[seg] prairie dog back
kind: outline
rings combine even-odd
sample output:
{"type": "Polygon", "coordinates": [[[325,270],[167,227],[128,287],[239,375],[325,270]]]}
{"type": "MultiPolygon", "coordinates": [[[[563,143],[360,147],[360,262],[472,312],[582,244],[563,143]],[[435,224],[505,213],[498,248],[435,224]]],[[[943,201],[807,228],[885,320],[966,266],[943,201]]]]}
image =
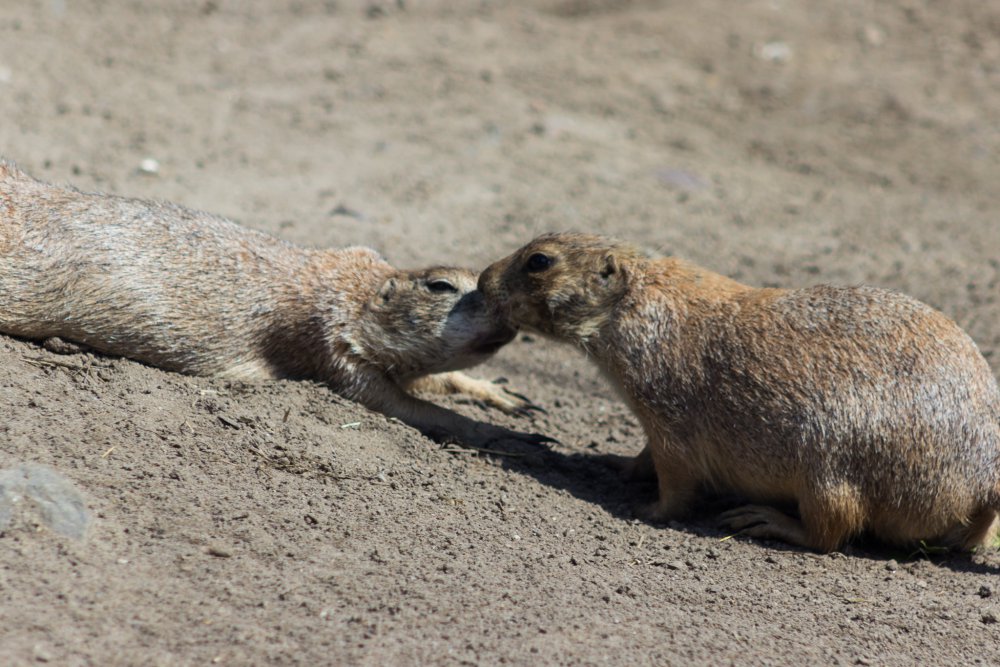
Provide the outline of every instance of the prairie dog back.
{"type": "MultiPolygon", "coordinates": [[[[173,204],[78,192],[73,189],[48,186],[5,164],[0,172],[3,260],[0,266],[0,330],[28,338],[64,337],[102,351],[138,359],[163,368],[195,374],[225,374],[267,378],[276,374],[252,353],[272,325],[276,309],[294,305],[295,295],[311,286],[301,284],[311,263],[319,262],[321,253],[305,250],[216,216],[173,204]]],[[[346,267],[385,273],[392,270],[371,250],[359,248],[335,252],[346,267]]]]}

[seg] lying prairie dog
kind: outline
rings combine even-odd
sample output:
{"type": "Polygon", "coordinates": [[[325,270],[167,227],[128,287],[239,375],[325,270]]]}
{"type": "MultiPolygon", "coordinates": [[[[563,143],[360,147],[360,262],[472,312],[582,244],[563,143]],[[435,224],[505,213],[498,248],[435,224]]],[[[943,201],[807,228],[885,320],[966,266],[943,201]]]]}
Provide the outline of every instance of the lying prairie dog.
{"type": "Polygon", "coordinates": [[[410,395],[406,390],[445,393],[461,392],[510,413],[532,407],[526,400],[491,383],[456,372],[484,361],[515,336],[515,330],[492,317],[476,287],[476,276],[466,269],[442,267],[411,271],[396,270],[371,249],[361,247],[327,250],[304,249],[213,215],[171,204],[82,192],[37,181],[7,162],[0,161],[0,333],[45,341],[55,352],[75,347],[66,341],[182,373],[244,379],[291,378],[321,380],[337,393],[404,422],[437,439],[454,439],[474,446],[509,437],[538,442],[546,438],[482,424],[410,395]]]}
{"type": "Polygon", "coordinates": [[[637,473],[652,467],[658,480],[659,500],[642,513],[649,519],[663,520],[683,515],[692,506],[699,486],[740,493],[755,502],[795,502],[799,519],[767,505],[750,505],[723,514],[724,523],[751,536],[778,539],[822,551],[834,550],[859,533],[868,532],[889,543],[910,544],[924,539],[969,548],[990,543],[1000,502],[1000,394],[989,367],[972,340],[949,317],[900,293],[868,287],[815,287],[803,289],[755,289],[676,258],[651,259],[633,248],[595,235],[549,233],[485,269],[478,283],[488,302],[510,323],[577,346],[596,362],[638,416],[649,441],[634,463],[637,473]]]}

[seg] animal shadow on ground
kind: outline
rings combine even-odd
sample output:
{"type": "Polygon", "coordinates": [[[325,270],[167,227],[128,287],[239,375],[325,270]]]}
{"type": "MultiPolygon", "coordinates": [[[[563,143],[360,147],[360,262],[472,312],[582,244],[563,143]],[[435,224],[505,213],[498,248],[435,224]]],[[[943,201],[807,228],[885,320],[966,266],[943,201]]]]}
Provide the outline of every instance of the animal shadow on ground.
{"type": "MultiPolygon", "coordinates": [[[[565,453],[551,448],[541,449],[522,443],[504,442],[496,448],[517,455],[499,457],[505,469],[533,478],[545,485],[565,491],[580,499],[601,507],[613,516],[627,521],[636,520],[635,507],[656,499],[657,490],[655,481],[626,481],[620,473],[620,456],[579,452],[565,453]]],[[[902,563],[925,560],[958,572],[977,574],[1000,573],[1000,553],[995,548],[979,557],[966,553],[923,544],[907,547],[886,545],[869,535],[861,535],[837,551],[847,556],[885,562],[892,560],[902,563]]],[[[749,502],[739,495],[716,493],[709,489],[703,489],[689,515],[681,519],[663,524],[653,523],[697,536],[719,540],[730,538],[756,543],[772,550],[793,553],[811,552],[801,547],[778,541],[753,539],[726,531],[717,523],[716,517],[724,511],[749,502]]],[[[791,516],[798,516],[793,504],[776,505],[791,516]]]]}

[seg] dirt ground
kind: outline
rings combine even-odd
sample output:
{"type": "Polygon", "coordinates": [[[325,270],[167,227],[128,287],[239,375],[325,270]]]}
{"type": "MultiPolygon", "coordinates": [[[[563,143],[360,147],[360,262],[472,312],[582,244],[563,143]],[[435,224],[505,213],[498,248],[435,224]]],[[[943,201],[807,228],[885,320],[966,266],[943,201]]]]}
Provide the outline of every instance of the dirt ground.
{"type": "MultiPolygon", "coordinates": [[[[905,291],[947,312],[972,334],[995,370],[1000,370],[1000,4],[975,0],[613,2],[608,0],[350,2],[199,0],[41,0],[0,5],[0,153],[40,178],[132,196],[175,200],[314,246],[372,245],[401,267],[453,262],[480,268],[545,230],[594,230],[691,259],[755,285],[867,283],[905,291]]],[[[972,556],[898,552],[866,544],[828,555],[725,535],[713,521],[714,505],[691,520],[658,527],[633,519],[632,507],[654,496],[652,486],[625,486],[599,456],[639,452],[642,431],[583,356],[568,348],[523,336],[473,375],[503,377],[549,411],[530,419],[509,417],[455,400],[442,401],[466,415],[559,439],[548,453],[514,445],[493,454],[449,451],[312,383],[238,384],[172,374],[129,361],[90,355],[58,357],[31,343],[0,336],[0,469],[27,462],[47,464],[71,480],[85,497],[93,522],[81,541],[40,529],[32,514],[19,514],[0,538],[0,663],[77,665],[318,664],[398,665],[547,664],[845,665],[1000,664],[1000,556],[993,552],[972,556]]]]}

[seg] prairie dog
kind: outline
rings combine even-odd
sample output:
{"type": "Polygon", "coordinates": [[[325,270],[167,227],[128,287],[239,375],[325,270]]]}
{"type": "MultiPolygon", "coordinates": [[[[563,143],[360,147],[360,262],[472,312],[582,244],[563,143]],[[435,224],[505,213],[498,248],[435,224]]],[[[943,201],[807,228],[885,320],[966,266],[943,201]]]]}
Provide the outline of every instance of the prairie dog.
{"type": "Polygon", "coordinates": [[[484,361],[515,336],[514,329],[494,318],[486,308],[472,271],[444,266],[406,272],[393,267],[371,249],[361,247],[327,250],[305,249],[212,215],[173,204],[86,193],[37,181],[8,162],[0,161],[0,333],[47,341],[54,350],[64,346],[63,340],[183,373],[245,379],[292,378],[320,380],[340,394],[415,427],[429,435],[480,445],[500,437],[542,438],[482,424],[410,395],[405,389],[442,393],[461,391],[499,408],[514,412],[530,404],[490,383],[453,372],[484,361]]]}
{"type": "Polygon", "coordinates": [[[822,551],[832,551],[860,532],[868,532],[887,542],[907,544],[924,539],[969,548],[989,543],[1000,503],[1000,394],[989,367],[972,340],[949,317],[903,294],[875,288],[818,286],[804,289],[755,289],[676,258],[650,259],[630,246],[589,234],[551,234],[542,236],[484,270],[478,283],[488,302],[511,323],[578,346],[596,362],[637,415],[649,441],[634,463],[639,472],[651,465],[658,481],[659,499],[642,513],[658,521],[683,515],[701,485],[742,494],[755,503],[795,502],[799,519],[767,505],[751,505],[724,513],[723,522],[751,536],[778,539],[822,551]]]}

